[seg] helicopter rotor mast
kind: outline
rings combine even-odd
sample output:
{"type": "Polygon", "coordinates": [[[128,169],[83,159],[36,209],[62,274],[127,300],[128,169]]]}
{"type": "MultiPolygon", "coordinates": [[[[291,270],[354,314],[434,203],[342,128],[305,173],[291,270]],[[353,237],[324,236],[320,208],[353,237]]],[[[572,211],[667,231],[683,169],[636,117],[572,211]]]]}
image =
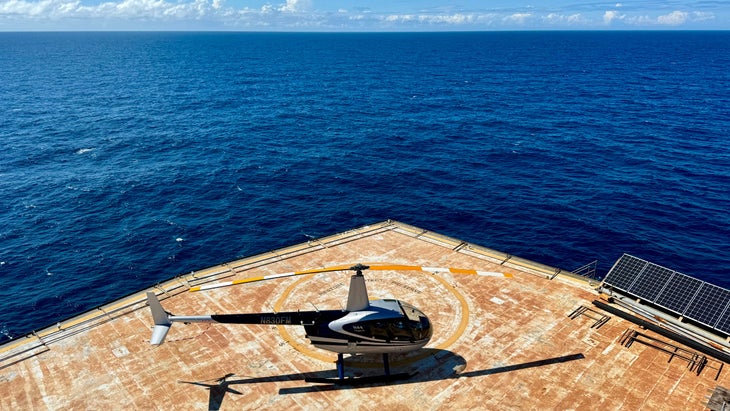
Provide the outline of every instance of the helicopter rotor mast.
{"type": "Polygon", "coordinates": [[[362,264],[358,264],[349,268],[357,273],[351,276],[350,284],[346,309],[347,312],[359,311],[367,309],[370,305],[364,277],[361,271],[369,269],[368,266],[362,264]]]}

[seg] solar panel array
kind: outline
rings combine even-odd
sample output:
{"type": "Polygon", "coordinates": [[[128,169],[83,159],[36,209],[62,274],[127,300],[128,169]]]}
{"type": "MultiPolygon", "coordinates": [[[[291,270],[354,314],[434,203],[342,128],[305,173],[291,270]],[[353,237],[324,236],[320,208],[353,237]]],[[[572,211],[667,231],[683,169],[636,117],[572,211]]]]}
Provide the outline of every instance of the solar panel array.
{"type": "Polygon", "coordinates": [[[678,272],[660,266],[630,255],[624,254],[614,265],[604,279],[604,287],[610,286],[614,290],[623,291],[671,311],[676,314],[695,321],[730,335],[730,290],[725,289],[678,272]]]}

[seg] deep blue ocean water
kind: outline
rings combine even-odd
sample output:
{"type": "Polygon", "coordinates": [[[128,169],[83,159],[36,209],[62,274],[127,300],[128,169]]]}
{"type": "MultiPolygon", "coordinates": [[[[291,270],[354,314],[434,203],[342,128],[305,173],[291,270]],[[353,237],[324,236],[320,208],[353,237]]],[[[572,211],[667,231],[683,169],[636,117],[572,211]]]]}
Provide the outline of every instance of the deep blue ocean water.
{"type": "Polygon", "coordinates": [[[197,33],[0,33],[0,330],[4,338],[19,336],[179,274],[391,218],[570,271],[597,258],[604,274],[624,252],[730,288],[730,32],[502,32],[498,33],[329,34],[197,33]]]}

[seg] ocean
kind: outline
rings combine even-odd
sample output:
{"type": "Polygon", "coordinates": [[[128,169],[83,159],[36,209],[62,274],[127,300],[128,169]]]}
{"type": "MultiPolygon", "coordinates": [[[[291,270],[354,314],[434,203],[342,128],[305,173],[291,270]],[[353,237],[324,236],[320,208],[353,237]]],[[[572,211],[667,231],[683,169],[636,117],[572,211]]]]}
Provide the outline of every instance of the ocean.
{"type": "Polygon", "coordinates": [[[20,336],[180,274],[391,218],[569,271],[596,259],[603,275],[624,252],[730,289],[730,32],[663,32],[308,33],[0,33],[0,282],[0,330],[3,340],[20,336]]]}

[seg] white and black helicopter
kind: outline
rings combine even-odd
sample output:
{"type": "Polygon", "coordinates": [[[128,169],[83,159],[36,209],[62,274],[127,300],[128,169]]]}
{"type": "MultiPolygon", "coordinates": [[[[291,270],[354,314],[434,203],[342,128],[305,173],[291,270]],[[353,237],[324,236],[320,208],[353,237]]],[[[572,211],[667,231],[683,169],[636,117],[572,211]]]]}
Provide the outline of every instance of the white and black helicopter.
{"type": "Polygon", "coordinates": [[[285,277],[337,271],[356,271],[351,277],[347,303],[345,309],[285,312],[197,315],[174,315],[164,310],[154,292],[147,292],[147,298],[155,324],[150,342],[154,345],[162,344],[173,322],[193,323],[197,322],[233,324],[255,324],[300,325],[304,327],[306,336],[315,347],[337,353],[337,380],[309,378],[307,382],[345,382],[343,354],[382,354],[385,375],[380,377],[348,379],[347,383],[374,381],[385,381],[409,378],[411,374],[390,374],[388,354],[413,351],[422,348],[430,341],[433,331],[431,323],[424,313],[410,304],[394,299],[369,300],[363,270],[411,270],[435,273],[446,272],[487,276],[512,277],[509,273],[492,272],[462,269],[395,265],[369,265],[358,264],[351,266],[340,266],[286,273],[193,287],[189,291],[200,291],[239,284],[285,277]]]}

